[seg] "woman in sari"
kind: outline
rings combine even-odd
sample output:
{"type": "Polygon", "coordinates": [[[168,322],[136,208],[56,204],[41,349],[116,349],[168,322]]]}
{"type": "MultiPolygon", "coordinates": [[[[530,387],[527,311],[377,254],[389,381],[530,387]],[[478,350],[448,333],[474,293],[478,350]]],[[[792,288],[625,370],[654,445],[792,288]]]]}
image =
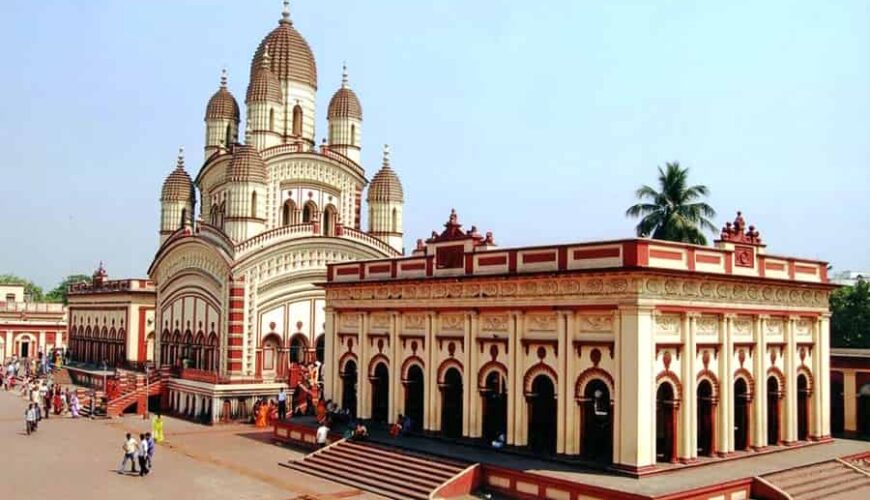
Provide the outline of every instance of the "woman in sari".
{"type": "Polygon", "coordinates": [[[164,440],[164,422],[161,415],[158,413],[152,422],[152,437],[155,442],[159,443],[164,440]]]}
{"type": "Polygon", "coordinates": [[[72,418],[78,418],[80,409],[79,402],[77,395],[74,391],[70,395],[70,401],[69,405],[72,418]]]}
{"type": "Polygon", "coordinates": [[[62,401],[59,388],[57,389],[52,397],[52,404],[54,411],[55,415],[60,415],[63,409],[62,401]]]}
{"type": "Polygon", "coordinates": [[[263,428],[267,427],[268,423],[268,405],[262,402],[258,407],[256,415],[255,426],[259,428],[263,428]]]}

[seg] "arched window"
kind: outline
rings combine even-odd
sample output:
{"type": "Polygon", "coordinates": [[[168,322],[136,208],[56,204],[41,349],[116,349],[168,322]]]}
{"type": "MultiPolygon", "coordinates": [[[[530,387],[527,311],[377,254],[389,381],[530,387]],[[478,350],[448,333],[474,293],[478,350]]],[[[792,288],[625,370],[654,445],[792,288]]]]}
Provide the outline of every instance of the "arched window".
{"type": "Polygon", "coordinates": [[[354,124],[351,125],[350,134],[350,145],[355,145],[356,143],[356,129],[354,124]]]}
{"type": "Polygon", "coordinates": [[[393,207],[391,215],[391,231],[394,233],[400,232],[398,230],[398,216],[397,209],[393,207]]]}
{"type": "Polygon", "coordinates": [[[229,148],[229,147],[232,143],[232,125],[228,124],[226,128],[225,135],[225,139],[224,143],[225,147],[229,148]]]}
{"type": "Polygon", "coordinates": [[[328,236],[333,236],[335,233],[335,226],[336,212],[334,206],[328,205],[323,213],[322,225],[323,235],[328,236]]]}
{"type": "Polygon", "coordinates": [[[309,223],[313,221],[314,215],[316,213],[317,209],[316,205],[310,201],[305,204],[303,209],[302,220],[303,223],[309,223]]]}
{"type": "Polygon", "coordinates": [[[269,131],[274,131],[274,125],[275,127],[274,120],[274,108],[270,108],[269,113],[269,131]]]}
{"type": "Polygon", "coordinates": [[[179,227],[183,227],[187,218],[187,212],[186,208],[181,210],[181,218],[179,227]]]}
{"type": "Polygon", "coordinates": [[[292,135],[297,136],[301,136],[302,132],[303,112],[301,106],[297,105],[293,108],[292,121],[292,135]]]}
{"type": "Polygon", "coordinates": [[[252,219],[257,217],[257,194],[254,190],[251,194],[251,202],[250,211],[252,219]]]}

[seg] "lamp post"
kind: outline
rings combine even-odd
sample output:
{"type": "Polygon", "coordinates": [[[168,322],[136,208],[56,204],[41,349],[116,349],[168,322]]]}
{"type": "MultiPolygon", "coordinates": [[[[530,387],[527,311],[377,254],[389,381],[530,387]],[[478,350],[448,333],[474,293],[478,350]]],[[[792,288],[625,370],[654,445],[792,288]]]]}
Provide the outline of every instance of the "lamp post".
{"type": "Polygon", "coordinates": [[[146,363],[145,367],[146,381],[145,407],[145,410],[143,415],[143,419],[147,420],[149,418],[150,388],[150,369],[151,369],[150,365],[146,363]]]}

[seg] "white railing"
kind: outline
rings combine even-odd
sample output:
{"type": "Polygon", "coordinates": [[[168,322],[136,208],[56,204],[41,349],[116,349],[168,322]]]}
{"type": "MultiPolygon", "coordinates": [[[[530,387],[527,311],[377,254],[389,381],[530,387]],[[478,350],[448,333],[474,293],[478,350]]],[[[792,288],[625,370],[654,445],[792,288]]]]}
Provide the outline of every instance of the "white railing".
{"type": "Polygon", "coordinates": [[[389,256],[400,256],[401,253],[383,241],[369,234],[353,228],[344,227],[342,237],[361,242],[377,249],[389,256]]]}
{"type": "Polygon", "coordinates": [[[297,224],[279,227],[257,235],[236,245],[235,248],[235,257],[238,258],[245,254],[282,240],[316,235],[314,222],[297,224]]]}
{"type": "Polygon", "coordinates": [[[40,303],[18,302],[0,302],[0,312],[18,312],[41,313],[63,313],[65,310],[65,305],[58,303],[40,303]]]}

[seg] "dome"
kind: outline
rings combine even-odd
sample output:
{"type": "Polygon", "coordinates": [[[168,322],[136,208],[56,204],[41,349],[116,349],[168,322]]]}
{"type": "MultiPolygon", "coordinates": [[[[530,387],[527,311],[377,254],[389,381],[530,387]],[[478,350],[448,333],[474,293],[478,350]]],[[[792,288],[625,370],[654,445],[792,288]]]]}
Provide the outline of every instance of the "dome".
{"type": "Polygon", "coordinates": [[[227,88],[227,77],[225,69],[221,77],[221,85],[217,92],[209,99],[207,106],[205,117],[206,120],[213,119],[227,119],[232,120],[237,123],[240,121],[240,110],[237,102],[232,94],[227,88]]]}
{"type": "Polygon", "coordinates": [[[280,83],[274,74],[265,64],[255,71],[247,90],[246,103],[267,101],[270,102],[283,103],[283,97],[280,83]]]}
{"type": "Polygon", "coordinates": [[[247,144],[235,144],[231,150],[232,158],[227,168],[227,173],[226,177],[227,181],[252,181],[265,183],[267,178],[265,163],[256,148],[247,144]]]}
{"type": "Polygon", "coordinates": [[[285,6],[283,17],[279,22],[279,26],[269,33],[260,43],[254,55],[251,65],[251,72],[252,80],[255,73],[263,64],[263,60],[266,55],[266,46],[268,45],[271,58],[268,66],[280,81],[291,81],[308,85],[317,89],[317,72],[314,56],[307,42],[294,27],[292,22],[289,18],[289,12],[285,6]]]}
{"type": "Polygon", "coordinates": [[[362,120],[362,107],[355,93],[350,88],[342,87],[335,93],[329,103],[327,115],[328,119],[337,118],[354,118],[362,120]]]}
{"type": "Polygon", "coordinates": [[[194,188],[193,183],[189,175],[184,169],[183,149],[180,147],[176,167],[165,180],[163,184],[161,196],[161,201],[180,201],[187,202],[194,200],[194,188]]]}
{"type": "Polygon", "coordinates": [[[403,202],[403,191],[401,183],[397,174],[391,169],[389,161],[389,147],[385,146],[383,166],[374,176],[370,184],[367,199],[370,202],[403,202]]]}

